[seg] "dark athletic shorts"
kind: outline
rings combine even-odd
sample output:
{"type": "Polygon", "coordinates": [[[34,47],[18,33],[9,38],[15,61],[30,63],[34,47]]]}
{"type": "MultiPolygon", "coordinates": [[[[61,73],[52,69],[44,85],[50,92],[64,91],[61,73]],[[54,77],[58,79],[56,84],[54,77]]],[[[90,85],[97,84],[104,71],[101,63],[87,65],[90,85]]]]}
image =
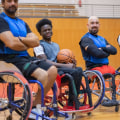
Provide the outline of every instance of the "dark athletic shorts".
{"type": "Polygon", "coordinates": [[[23,56],[19,57],[15,57],[8,59],[9,58],[5,59],[4,59],[7,63],[11,63],[15,65],[16,67],[20,69],[20,70],[26,78],[30,78],[31,75],[35,69],[40,68],[45,69],[43,70],[48,70],[52,65],[48,63],[44,60],[41,60],[35,57],[26,56],[23,56]]]}

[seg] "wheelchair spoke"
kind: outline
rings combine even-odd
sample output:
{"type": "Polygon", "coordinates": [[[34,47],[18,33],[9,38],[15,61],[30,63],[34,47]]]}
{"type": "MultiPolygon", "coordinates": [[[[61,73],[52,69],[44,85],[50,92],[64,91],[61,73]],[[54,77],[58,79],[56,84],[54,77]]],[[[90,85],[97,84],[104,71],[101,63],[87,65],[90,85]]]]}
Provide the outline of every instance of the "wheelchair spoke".
{"type": "Polygon", "coordinates": [[[99,104],[100,104],[104,96],[105,90],[104,80],[101,74],[102,73],[100,73],[97,71],[92,70],[89,70],[85,71],[85,73],[88,77],[90,89],[92,94],[92,101],[95,109],[99,104]]]}

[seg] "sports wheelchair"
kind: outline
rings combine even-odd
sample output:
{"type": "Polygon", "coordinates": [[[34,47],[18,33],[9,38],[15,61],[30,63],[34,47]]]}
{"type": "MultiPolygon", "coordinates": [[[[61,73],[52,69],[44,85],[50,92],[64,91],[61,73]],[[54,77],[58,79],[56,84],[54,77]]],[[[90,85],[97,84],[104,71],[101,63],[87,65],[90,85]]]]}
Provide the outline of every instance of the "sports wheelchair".
{"type": "Polygon", "coordinates": [[[4,71],[0,72],[0,91],[0,114],[3,120],[27,120],[29,116],[30,113],[34,114],[36,116],[36,120],[42,119],[47,120],[57,120],[58,115],[64,116],[66,119],[68,116],[68,114],[58,111],[56,97],[56,84],[53,85],[53,103],[52,107],[46,105],[45,107],[44,96],[44,89],[42,84],[37,80],[29,80],[29,82],[25,79],[21,73],[14,71],[4,71]],[[29,83],[33,83],[37,83],[41,88],[41,108],[42,112],[43,113],[39,114],[33,111],[31,111],[32,107],[33,97],[32,89],[30,85],[29,83]],[[51,117],[46,116],[45,111],[48,110],[49,110],[53,112],[54,113],[54,117],[50,118],[51,117]]]}
{"type": "Polygon", "coordinates": [[[114,99],[113,97],[115,97],[114,95],[116,95],[116,101],[117,99],[118,103],[117,105],[112,105],[112,102],[110,106],[107,107],[115,106],[115,111],[117,112],[119,111],[120,97],[120,71],[119,73],[120,68],[118,68],[115,73],[116,74],[105,73],[107,74],[102,74],[96,70],[88,70],[84,71],[87,76],[88,76],[89,84],[92,94],[92,99],[94,103],[94,108],[95,108],[100,104],[105,101],[108,101],[114,99]],[[95,74],[98,73],[98,75],[95,74]]]}
{"type": "MultiPolygon", "coordinates": [[[[89,116],[94,108],[94,106],[92,104],[91,91],[90,93],[89,83],[86,75],[83,73],[82,77],[83,77],[85,85],[81,84],[79,96],[77,96],[77,93],[74,81],[71,75],[69,74],[67,74],[57,75],[56,82],[55,82],[53,87],[51,91],[49,91],[53,93],[47,93],[49,94],[44,97],[44,89],[41,89],[42,97],[41,96],[43,102],[41,104],[41,108],[43,112],[42,115],[40,115],[32,111],[30,112],[35,115],[36,115],[36,120],[38,120],[38,117],[40,117],[44,119],[49,120],[57,119],[59,117],[65,117],[66,120],[70,117],[70,119],[76,119],[76,113],[79,112],[84,113],[88,113],[89,116]],[[69,106],[68,104],[69,88],[70,87],[68,87],[71,82],[74,98],[74,101],[73,106],[69,106]],[[66,80],[64,81],[66,82],[62,82],[62,79],[66,80]],[[81,105],[79,107],[79,103],[80,101],[81,105]],[[73,115],[72,116],[70,115],[69,114],[69,113],[73,115]],[[53,117],[55,118],[51,118],[51,116],[53,117]]],[[[29,80],[30,83],[38,83],[38,85],[42,86],[39,81],[33,80],[29,80]]]]}
{"type": "Polygon", "coordinates": [[[0,80],[1,86],[0,105],[1,114],[3,114],[4,119],[11,120],[15,120],[19,119],[22,120],[26,120],[31,112],[32,114],[36,115],[36,120],[40,120],[38,119],[41,118],[47,120],[55,120],[60,116],[65,117],[66,119],[70,116],[69,115],[68,113],[72,113],[72,119],[75,119],[76,117],[75,113],[79,112],[83,113],[88,112],[88,116],[94,108],[95,109],[101,102],[104,96],[105,90],[104,80],[100,72],[96,71],[84,71],[83,74],[82,79],[82,83],[80,88],[80,92],[77,100],[77,97],[74,80],[72,78],[69,74],[64,74],[60,76],[58,75],[55,83],[52,89],[53,94],[52,96],[46,95],[48,96],[44,97],[44,90],[42,85],[39,81],[35,80],[29,80],[30,83],[37,83],[41,88],[41,107],[42,113],[40,114],[35,113],[37,112],[31,111],[32,105],[32,96],[31,89],[28,82],[27,81],[22,75],[17,72],[11,71],[3,71],[5,72],[0,72],[0,80]],[[71,82],[73,86],[74,101],[74,105],[72,106],[68,106],[68,99],[69,87],[68,89],[69,82],[71,82]],[[91,89],[90,83],[92,79],[92,83],[100,83],[98,84],[97,85],[98,91],[91,89]],[[62,78],[63,78],[65,77],[70,81],[63,83],[61,82],[62,78]],[[93,92],[98,98],[94,100],[93,92]],[[99,78],[99,82],[96,82],[95,78],[99,78]],[[78,103],[78,99],[81,104],[80,108],[78,104],[78,103]],[[51,117],[51,113],[54,113],[53,117],[51,117]],[[91,97],[91,93],[92,91],[92,95],[91,97]]]}
{"type": "MultiPolygon", "coordinates": [[[[79,94],[77,97],[77,92],[76,90],[74,81],[71,75],[69,74],[58,75],[56,79],[57,93],[56,92],[57,100],[58,110],[64,113],[72,114],[71,119],[76,119],[76,113],[88,113],[88,115],[90,115],[92,110],[94,109],[94,104],[96,104],[92,102],[92,100],[91,91],[90,91],[88,78],[84,72],[83,71],[82,78],[82,82],[80,88],[79,94]],[[73,106],[69,106],[68,104],[69,92],[69,84],[71,83],[74,96],[74,101],[73,106]],[[79,105],[80,102],[80,107],[79,105]]],[[[50,94],[46,96],[45,102],[51,104],[52,100],[52,95],[50,94]]],[[[47,114],[49,116],[51,115],[51,111],[48,111],[47,114]]],[[[102,101],[102,98],[101,99],[102,101]]]]}

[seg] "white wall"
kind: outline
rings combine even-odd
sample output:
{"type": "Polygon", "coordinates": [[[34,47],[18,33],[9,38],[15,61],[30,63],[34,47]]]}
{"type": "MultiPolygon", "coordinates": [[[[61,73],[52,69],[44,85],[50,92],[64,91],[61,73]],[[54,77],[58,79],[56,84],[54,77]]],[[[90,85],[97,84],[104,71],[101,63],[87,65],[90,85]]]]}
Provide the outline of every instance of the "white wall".
{"type": "Polygon", "coordinates": [[[19,0],[20,3],[53,3],[66,4],[74,4],[74,0],[19,0]]]}
{"type": "MultiPolygon", "coordinates": [[[[65,4],[63,3],[68,4],[74,4],[78,2],[80,0],[19,0],[19,3],[58,3],[65,4]]],[[[82,2],[82,4],[107,4],[116,5],[120,5],[120,0],[81,0],[82,2]]],[[[0,1],[1,3],[1,0],[0,1]]]]}
{"type": "MultiPolygon", "coordinates": [[[[75,1],[77,0],[19,0],[19,3],[52,3],[65,4],[75,4],[75,1]]],[[[0,1],[1,3],[1,0],[0,1]]]]}
{"type": "MultiPolygon", "coordinates": [[[[74,4],[78,3],[79,0],[19,0],[19,3],[54,3],[67,4],[74,4]]],[[[82,2],[82,4],[106,4],[109,5],[107,4],[112,5],[120,5],[120,0],[81,0],[82,2]]],[[[1,0],[0,1],[1,3],[1,0]]]]}
{"type": "Polygon", "coordinates": [[[92,15],[94,15],[100,17],[115,17],[120,18],[120,0],[82,0],[82,7],[80,7],[77,5],[76,4],[76,9],[78,9],[80,17],[81,16],[88,16],[88,17],[92,15]]]}
{"type": "MultiPolygon", "coordinates": [[[[55,3],[68,4],[72,4],[73,2],[73,4],[77,3],[75,2],[80,0],[78,0],[19,0],[20,3],[55,3]]],[[[120,0],[81,0],[83,4],[107,4],[116,5],[120,5],[120,0]]]]}
{"type": "Polygon", "coordinates": [[[112,5],[120,5],[120,0],[82,0],[82,3],[85,4],[106,4],[109,5],[107,4],[112,5]]]}

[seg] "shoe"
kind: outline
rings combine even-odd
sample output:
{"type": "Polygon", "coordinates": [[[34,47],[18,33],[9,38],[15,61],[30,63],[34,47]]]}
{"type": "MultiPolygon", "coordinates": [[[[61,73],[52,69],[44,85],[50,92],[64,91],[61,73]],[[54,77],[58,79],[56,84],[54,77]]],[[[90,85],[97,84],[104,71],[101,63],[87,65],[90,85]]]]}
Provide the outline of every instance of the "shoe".
{"type": "Polygon", "coordinates": [[[68,99],[68,106],[73,106],[73,101],[68,99]]]}
{"type": "MultiPolygon", "coordinates": [[[[73,102],[74,103],[72,100],[68,100],[68,106],[73,106],[73,102]]],[[[80,106],[84,106],[84,104],[80,102],[79,103],[79,99],[77,102],[77,106],[82,107],[80,106]]]]}
{"type": "Polygon", "coordinates": [[[64,120],[73,120],[72,115],[73,114],[69,114],[67,119],[66,117],[64,120]]]}
{"type": "Polygon", "coordinates": [[[80,102],[78,103],[79,105],[79,107],[84,106],[84,104],[80,102]]]}
{"type": "MultiPolygon", "coordinates": [[[[35,120],[36,119],[36,115],[31,113],[30,114],[28,120],[35,120]]],[[[30,111],[36,112],[37,111],[36,108],[34,108],[30,111]]]]}
{"type": "Polygon", "coordinates": [[[117,106],[118,105],[118,101],[114,100],[105,100],[100,104],[103,106],[109,107],[113,106],[117,106]]]}
{"type": "Polygon", "coordinates": [[[28,120],[34,120],[36,119],[28,118],[28,120]]]}
{"type": "MultiPolygon", "coordinates": [[[[36,114],[38,114],[42,115],[41,106],[42,105],[38,104],[37,103],[36,108],[34,108],[30,111],[37,113],[35,114],[31,113],[30,114],[28,120],[36,120],[36,116],[38,116],[36,114]]],[[[39,116],[38,120],[42,120],[41,116],[40,118],[39,116]]]]}

